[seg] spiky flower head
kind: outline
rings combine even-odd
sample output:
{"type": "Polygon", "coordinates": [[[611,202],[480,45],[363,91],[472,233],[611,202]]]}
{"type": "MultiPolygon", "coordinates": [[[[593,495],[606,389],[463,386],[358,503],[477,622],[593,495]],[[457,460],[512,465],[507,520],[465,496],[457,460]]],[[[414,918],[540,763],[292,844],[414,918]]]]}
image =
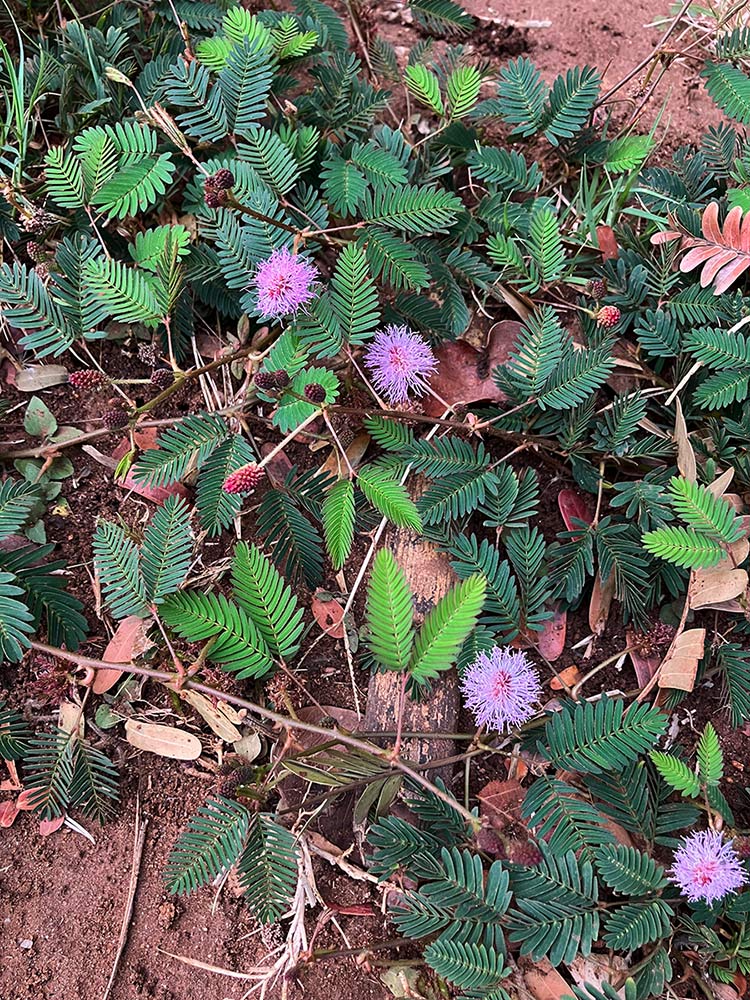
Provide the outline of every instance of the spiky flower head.
{"type": "Polygon", "coordinates": [[[601,278],[596,278],[591,280],[589,286],[589,290],[591,297],[598,301],[602,299],[607,293],[608,288],[606,280],[601,278]]]}
{"type": "Polygon", "coordinates": [[[670,879],[691,902],[702,900],[710,904],[737,890],[748,882],[748,874],[731,840],[725,842],[721,832],[706,830],[692,833],[685,838],[675,853],[673,866],[670,870],[670,879]]]}
{"type": "Polygon", "coordinates": [[[465,672],[461,684],[466,706],[473,712],[478,726],[485,726],[498,731],[515,728],[526,722],[536,714],[536,707],[543,692],[538,672],[523,651],[495,646],[489,652],[481,652],[465,672]]]}
{"type": "Polygon", "coordinates": [[[235,178],[232,172],[226,168],[220,168],[206,180],[206,184],[210,184],[210,186],[218,190],[227,190],[232,188],[235,183],[235,178]]]}
{"type": "Polygon", "coordinates": [[[319,274],[315,265],[300,255],[292,253],[287,246],[273,251],[270,257],[260,263],[252,281],[257,291],[257,309],[263,316],[274,318],[295,313],[316,296],[315,284],[319,274]]]}
{"type": "Polygon", "coordinates": [[[168,368],[158,368],[151,374],[150,379],[151,384],[162,391],[168,388],[174,383],[175,379],[173,371],[168,368]]]}
{"type": "Polygon", "coordinates": [[[204,188],[204,200],[207,207],[212,208],[219,208],[227,202],[228,198],[226,190],[213,188],[206,185],[204,188]]]}
{"type": "Polygon", "coordinates": [[[143,363],[153,367],[156,363],[158,359],[158,355],[156,349],[152,344],[143,343],[139,345],[137,353],[139,358],[143,363]]]}
{"type": "Polygon", "coordinates": [[[41,207],[35,206],[29,215],[21,219],[24,230],[33,235],[41,236],[47,233],[58,221],[57,217],[47,212],[41,207]]]}
{"type": "Polygon", "coordinates": [[[525,867],[534,867],[540,864],[543,859],[542,853],[538,846],[531,841],[527,840],[516,840],[509,841],[507,848],[507,857],[510,862],[517,865],[525,867]]]}
{"type": "Polygon", "coordinates": [[[111,430],[123,428],[127,425],[129,417],[125,409],[121,407],[116,406],[105,411],[102,415],[102,419],[105,427],[111,430]]]}
{"type": "Polygon", "coordinates": [[[272,371],[271,374],[274,380],[274,384],[276,388],[284,388],[290,384],[291,379],[287,371],[282,369],[272,371]]]}
{"type": "Polygon", "coordinates": [[[326,391],[324,387],[318,383],[313,382],[306,385],[304,389],[304,395],[308,401],[316,405],[325,402],[326,396],[326,391]]]}
{"type": "Polygon", "coordinates": [[[255,387],[263,391],[268,391],[276,388],[276,381],[273,372],[265,371],[258,371],[254,377],[255,387]]]}
{"type": "Polygon", "coordinates": [[[365,363],[370,370],[375,387],[391,404],[408,402],[409,392],[420,395],[426,390],[429,378],[435,370],[438,363],[427,341],[419,334],[404,326],[389,325],[376,333],[365,354],[365,363]]]}
{"type": "Polygon", "coordinates": [[[110,379],[106,374],[97,370],[83,370],[72,372],[68,376],[68,383],[80,392],[89,392],[106,387],[110,384],[110,379]]]}
{"type": "Polygon", "coordinates": [[[225,480],[222,486],[223,491],[230,494],[238,494],[250,492],[255,489],[262,480],[264,476],[264,471],[257,463],[248,463],[231,473],[225,480]]]}
{"type": "Polygon", "coordinates": [[[612,328],[618,324],[621,318],[621,311],[617,306],[611,305],[605,305],[600,308],[596,314],[595,318],[598,325],[607,329],[612,328]]]}
{"type": "Polygon", "coordinates": [[[34,263],[41,263],[47,260],[51,256],[44,246],[44,245],[31,239],[26,245],[26,250],[29,257],[34,263]]]}

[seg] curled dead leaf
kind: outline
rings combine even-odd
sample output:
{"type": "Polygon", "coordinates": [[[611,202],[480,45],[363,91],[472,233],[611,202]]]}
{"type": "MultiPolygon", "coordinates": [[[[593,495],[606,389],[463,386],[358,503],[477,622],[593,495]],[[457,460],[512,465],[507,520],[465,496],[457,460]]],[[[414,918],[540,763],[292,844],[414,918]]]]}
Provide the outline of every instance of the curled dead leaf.
{"type": "Polygon", "coordinates": [[[686,691],[693,691],[698,665],[704,654],[706,631],[703,627],[685,631],[679,635],[662,663],[658,683],[660,688],[668,688],[686,691]]]}
{"type": "MultiPolygon", "coordinates": [[[[153,645],[146,635],[153,621],[150,617],[145,619],[135,616],[127,616],[120,623],[102,655],[104,661],[114,663],[128,663],[149,650],[153,645]]],[[[94,694],[102,694],[109,690],[122,676],[123,671],[114,669],[97,670],[93,685],[94,694]]]]}
{"type": "Polygon", "coordinates": [[[242,735],[236,724],[242,721],[236,710],[229,705],[220,701],[215,706],[210,699],[198,692],[190,690],[186,690],[181,693],[182,698],[198,712],[217,736],[225,742],[235,744],[241,741],[242,735]]]}

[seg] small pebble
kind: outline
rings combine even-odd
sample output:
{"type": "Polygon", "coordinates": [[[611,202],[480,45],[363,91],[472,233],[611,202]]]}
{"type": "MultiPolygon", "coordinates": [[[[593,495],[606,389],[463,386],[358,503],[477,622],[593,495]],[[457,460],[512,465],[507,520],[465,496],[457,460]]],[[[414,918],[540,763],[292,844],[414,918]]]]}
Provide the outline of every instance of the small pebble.
{"type": "Polygon", "coordinates": [[[33,945],[33,939],[24,939],[18,942],[21,949],[28,950],[32,949],[33,945]]]}

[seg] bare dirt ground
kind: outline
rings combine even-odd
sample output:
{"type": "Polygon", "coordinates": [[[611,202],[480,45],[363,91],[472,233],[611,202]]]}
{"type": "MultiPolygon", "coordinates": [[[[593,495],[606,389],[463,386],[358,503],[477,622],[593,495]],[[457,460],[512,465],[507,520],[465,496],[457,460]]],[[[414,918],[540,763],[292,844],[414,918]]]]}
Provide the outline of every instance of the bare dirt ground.
{"type": "MultiPolygon", "coordinates": [[[[187,966],[166,954],[184,955],[240,974],[254,966],[273,943],[262,939],[231,887],[215,899],[207,891],[183,903],[166,896],[162,873],[167,856],[187,818],[215,785],[211,774],[148,756],[136,757],[122,744],[109,752],[128,758],[122,790],[123,804],[118,819],[95,833],[95,845],[68,829],[42,839],[33,818],[24,813],[9,830],[0,830],[0,997],[4,1000],[102,1000],[114,958],[131,875],[136,807],[148,825],[129,939],[110,1000],[241,1000],[251,983],[187,966]]],[[[484,20],[474,42],[485,55],[491,42],[499,65],[510,55],[528,53],[548,78],[575,64],[592,63],[603,72],[606,87],[612,86],[653,49],[663,29],[645,26],[668,7],[646,0],[466,0],[467,10],[484,20]],[[495,18],[518,22],[550,20],[549,27],[510,28],[487,21],[495,18]]],[[[697,137],[718,115],[700,87],[696,72],[675,68],[660,85],[642,123],[648,128],[664,100],[668,111],[660,124],[663,154],[697,137]]],[[[347,882],[324,867],[320,872],[319,892],[333,908],[371,907],[369,916],[337,916],[338,929],[327,923],[316,939],[316,947],[355,947],[392,937],[369,890],[360,883],[347,882]]],[[[286,984],[291,1000],[305,995],[313,1000],[387,1000],[392,994],[382,985],[377,970],[342,959],[305,968],[286,984]]],[[[402,19],[403,4],[372,4],[383,33],[394,45],[408,47],[419,37],[402,19]]],[[[642,79],[637,78],[621,93],[631,111],[638,101],[642,79]]],[[[17,690],[18,678],[8,669],[0,673],[0,688],[17,690]]],[[[84,543],[91,525],[79,525],[78,536],[84,543]]],[[[89,551],[80,551],[79,562],[90,559],[89,551]]],[[[70,526],[60,525],[62,540],[70,526]]]]}

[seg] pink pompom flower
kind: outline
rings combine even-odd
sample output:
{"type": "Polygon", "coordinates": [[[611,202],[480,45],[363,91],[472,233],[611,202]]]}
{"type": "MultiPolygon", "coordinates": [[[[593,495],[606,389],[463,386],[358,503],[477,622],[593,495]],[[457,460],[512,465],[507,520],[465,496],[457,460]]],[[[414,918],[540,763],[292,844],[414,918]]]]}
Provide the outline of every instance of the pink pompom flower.
{"type": "Polygon", "coordinates": [[[264,317],[275,318],[295,313],[317,295],[315,284],[320,274],[315,265],[300,255],[292,253],[287,246],[273,251],[270,257],[259,263],[253,282],[257,292],[257,309],[264,317]]]}
{"type": "Polygon", "coordinates": [[[686,837],[675,853],[673,866],[670,870],[670,879],[691,902],[704,901],[710,905],[730,893],[735,892],[748,882],[748,874],[730,840],[725,842],[721,832],[707,830],[695,832],[686,837]]]}
{"type": "Polygon", "coordinates": [[[261,466],[255,463],[248,463],[231,473],[225,480],[222,485],[223,491],[230,494],[240,494],[250,492],[257,487],[264,477],[264,472],[261,466]]]}
{"type": "Polygon", "coordinates": [[[495,646],[489,652],[481,652],[465,672],[461,684],[466,706],[473,712],[477,726],[485,726],[498,731],[516,728],[531,719],[536,713],[542,690],[539,674],[524,651],[495,646]]]}
{"type": "Polygon", "coordinates": [[[370,369],[375,388],[392,404],[407,402],[410,392],[420,396],[427,389],[428,381],[438,363],[427,341],[419,334],[404,326],[389,325],[376,333],[365,354],[365,364],[370,369]]]}

